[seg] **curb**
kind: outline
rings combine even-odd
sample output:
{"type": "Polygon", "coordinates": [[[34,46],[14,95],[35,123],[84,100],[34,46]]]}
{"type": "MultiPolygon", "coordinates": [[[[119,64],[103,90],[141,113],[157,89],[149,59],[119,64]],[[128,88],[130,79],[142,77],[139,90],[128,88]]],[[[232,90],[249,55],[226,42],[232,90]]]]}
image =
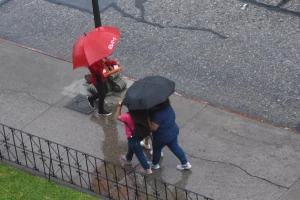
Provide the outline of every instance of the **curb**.
{"type": "Polygon", "coordinates": [[[28,47],[24,45],[18,43],[12,42],[2,38],[0,38],[0,41],[8,43],[16,46],[21,47],[25,49],[33,51],[47,56],[58,59],[64,61],[71,63],[73,62],[68,60],[67,60],[61,57],[55,56],[52,55],[44,52],[40,50],[34,48],[28,47]]]}
{"type": "MultiPolygon", "coordinates": [[[[188,95],[182,94],[175,92],[174,91],[174,95],[178,96],[194,101],[205,104],[218,109],[237,115],[256,121],[273,126],[291,132],[298,134],[300,134],[300,131],[275,124],[267,120],[261,119],[257,117],[245,114],[241,112],[236,111],[231,109],[225,108],[212,104],[209,102],[204,101],[200,99],[195,98],[188,95]]],[[[0,41],[4,42],[29,50],[48,56],[53,58],[67,62],[72,63],[72,61],[65,59],[61,57],[51,55],[40,50],[34,48],[28,47],[24,45],[6,40],[7,39],[0,38],[0,41]]],[[[125,78],[131,81],[136,81],[136,79],[129,77],[122,76],[125,78]]]]}

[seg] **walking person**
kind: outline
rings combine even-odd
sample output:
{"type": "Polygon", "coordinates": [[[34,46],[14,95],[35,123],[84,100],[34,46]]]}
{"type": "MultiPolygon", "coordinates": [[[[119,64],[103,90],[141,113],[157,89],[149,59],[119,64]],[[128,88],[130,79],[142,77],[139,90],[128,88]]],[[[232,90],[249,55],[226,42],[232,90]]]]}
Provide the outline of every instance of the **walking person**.
{"type": "MultiPolygon", "coordinates": [[[[140,170],[141,173],[148,174],[152,174],[152,172],[151,167],[146,158],[144,154],[141,146],[140,143],[143,138],[140,136],[144,134],[140,134],[138,133],[144,132],[149,134],[150,130],[150,128],[145,127],[140,124],[137,123],[133,120],[131,112],[135,112],[134,111],[130,111],[124,114],[121,114],[122,104],[120,100],[116,115],[117,120],[118,120],[124,123],[125,127],[126,136],[128,140],[128,151],[126,155],[121,155],[120,159],[122,163],[126,164],[130,164],[134,154],[135,154],[140,163],[142,167],[140,170]]],[[[147,120],[145,120],[147,125],[147,120]]]]}
{"type": "Polygon", "coordinates": [[[150,141],[150,137],[147,137],[141,141],[140,144],[142,147],[148,150],[151,150],[151,145],[149,141],[150,141]]]}
{"type": "Polygon", "coordinates": [[[88,67],[90,71],[91,75],[91,79],[90,80],[97,90],[98,93],[91,96],[87,98],[87,99],[89,103],[90,107],[95,108],[94,102],[98,99],[99,99],[99,107],[98,114],[101,116],[108,116],[112,114],[110,111],[106,111],[104,108],[104,100],[108,92],[108,88],[107,84],[106,79],[104,76],[103,71],[105,68],[105,66],[109,66],[118,65],[120,64],[115,60],[109,60],[105,58],[100,60],[88,67]]]}
{"type": "MultiPolygon", "coordinates": [[[[153,155],[153,151],[150,143],[151,137],[152,136],[149,136],[147,137],[140,142],[140,145],[147,150],[150,150],[150,154],[153,155]]],[[[163,157],[163,152],[161,152],[161,157],[163,157]]]]}
{"type": "Polygon", "coordinates": [[[179,127],[176,122],[176,116],[174,111],[168,98],[166,101],[152,108],[153,113],[151,117],[150,126],[152,130],[153,138],[153,159],[151,164],[153,169],[159,169],[160,167],[159,163],[161,156],[161,151],[166,145],[179,160],[180,160],[181,164],[176,166],[178,170],[190,169],[192,166],[188,161],[185,154],[181,148],[178,144],[179,127]]]}

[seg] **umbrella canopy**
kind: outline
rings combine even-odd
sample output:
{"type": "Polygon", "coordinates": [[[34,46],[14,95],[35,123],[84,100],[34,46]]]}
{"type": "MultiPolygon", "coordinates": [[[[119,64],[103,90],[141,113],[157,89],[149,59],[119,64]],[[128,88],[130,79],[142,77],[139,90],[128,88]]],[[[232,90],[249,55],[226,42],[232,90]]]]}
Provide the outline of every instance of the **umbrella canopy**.
{"type": "Polygon", "coordinates": [[[73,59],[73,69],[89,66],[103,58],[104,58],[112,54],[121,36],[118,28],[107,26],[103,26],[98,28],[97,28],[88,33],[81,36],[75,43],[73,47],[73,51],[72,55],[73,59]]]}
{"type": "Polygon", "coordinates": [[[135,82],[133,84],[128,90],[123,101],[123,105],[127,106],[129,110],[139,110],[148,109],[156,105],[164,102],[175,90],[175,82],[172,81],[164,77],[160,76],[148,76],[135,82]]]}

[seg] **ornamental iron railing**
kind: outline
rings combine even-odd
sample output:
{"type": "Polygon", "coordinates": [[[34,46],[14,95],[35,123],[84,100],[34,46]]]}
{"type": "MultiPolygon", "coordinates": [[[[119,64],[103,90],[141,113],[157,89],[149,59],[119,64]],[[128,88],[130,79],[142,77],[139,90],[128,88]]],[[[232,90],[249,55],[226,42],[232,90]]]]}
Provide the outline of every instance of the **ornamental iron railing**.
{"type": "Polygon", "coordinates": [[[210,198],[165,182],[161,180],[155,179],[148,175],[143,175],[135,172],[134,168],[129,169],[121,166],[73,149],[28,133],[21,131],[5,125],[0,124],[0,161],[9,161],[43,174],[49,181],[54,178],[66,182],[110,199],[133,200],[145,199],[150,200],[154,199],[159,200],[214,200],[210,198]]]}

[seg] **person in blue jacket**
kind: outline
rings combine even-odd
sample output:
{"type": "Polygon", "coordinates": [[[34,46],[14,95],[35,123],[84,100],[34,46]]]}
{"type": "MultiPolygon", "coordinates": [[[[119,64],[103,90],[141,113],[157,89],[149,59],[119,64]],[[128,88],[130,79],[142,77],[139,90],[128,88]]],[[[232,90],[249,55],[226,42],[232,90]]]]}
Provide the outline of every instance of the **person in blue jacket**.
{"type": "Polygon", "coordinates": [[[185,154],[182,149],[178,144],[179,127],[176,122],[176,116],[168,98],[166,101],[156,106],[151,109],[150,124],[152,130],[153,140],[153,152],[152,169],[160,169],[159,162],[161,155],[161,151],[166,145],[179,160],[180,160],[181,164],[176,166],[178,170],[190,169],[192,166],[188,161],[185,154]]]}

